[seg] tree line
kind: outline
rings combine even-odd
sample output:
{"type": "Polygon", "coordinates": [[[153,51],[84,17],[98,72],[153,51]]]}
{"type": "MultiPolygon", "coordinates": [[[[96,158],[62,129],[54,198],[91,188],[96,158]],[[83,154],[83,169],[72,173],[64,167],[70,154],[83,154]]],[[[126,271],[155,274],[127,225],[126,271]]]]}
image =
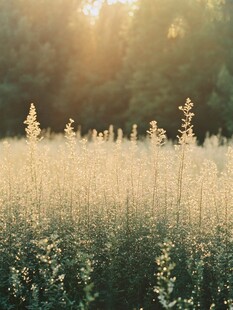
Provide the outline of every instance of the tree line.
{"type": "Polygon", "coordinates": [[[23,122],[27,114],[31,102],[35,103],[42,128],[50,128],[54,131],[62,131],[70,116],[82,127],[83,133],[92,128],[102,131],[112,124],[130,133],[131,125],[137,122],[139,133],[145,133],[151,120],[156,120],[160,127],[164,127],[170,137],[175,137],[180,123],[180,113],[177,107],[184,103],[186,98],[190,96],[195,105],[195,132],[201,140],[207,132],[216,133],[220,127],[225,135],[230,136],[233,132],[233,45],[232,35],[233,23],[233,4],[231,0],[137,0],[134,5],[119,2],[110,5],[104,0],[97,17],[86,14],[84,9],[89,0],[10,0],[0,0],[0,136],[24,134],[23,122]]]}

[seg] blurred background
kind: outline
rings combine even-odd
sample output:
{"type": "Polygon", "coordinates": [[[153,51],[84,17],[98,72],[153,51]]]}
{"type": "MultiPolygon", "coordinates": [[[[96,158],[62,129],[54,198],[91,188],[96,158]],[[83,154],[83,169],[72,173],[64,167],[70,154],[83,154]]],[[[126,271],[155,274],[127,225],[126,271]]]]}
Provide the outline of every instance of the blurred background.
{"type": "Polygon", "coordinates": [[[83,134],[89,129],[105,130],[111,123],[116,128],[121,127],[126,133],[130,132],[132,124],[137,123],[139,133],[144,134],[148,128],[150,120],[156,120],[159,127],[166,129],[169,137],[174,138],[180,125],[181,113],[177,107],[183,105],[187,97],[191,98],[195,106],[194,131],[201,141],[207,132],[217,133],[220,127],[224,135],[231,136],[233,132],[233,0],[134,0],[116,1],[68,0],[0,0],[0,136],[24,134],[24,121],[29,110],[30,102],[35,103],[42,129],[50,127],[55,132],[62,131],[71,116],[77,125],[81,125],[83,134]]]}

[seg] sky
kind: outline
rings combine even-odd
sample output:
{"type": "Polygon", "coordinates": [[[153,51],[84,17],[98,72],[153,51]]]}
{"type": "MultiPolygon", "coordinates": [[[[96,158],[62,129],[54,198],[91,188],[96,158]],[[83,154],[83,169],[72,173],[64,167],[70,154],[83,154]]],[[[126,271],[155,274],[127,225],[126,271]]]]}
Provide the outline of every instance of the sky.
{"type": "MultiPolygon", "coordinates": [[[[85,6],[83,10],[84,14],[88,15],[97,16],[98,16],[100,8],[104,0],[95,0],[93,4],[89,4],[85,6]]],[[[107,0],[107,3],[111,5],[112,4],[119,2],[124,3],[132,4],[137,1],[135,0],[107,0]]]]}

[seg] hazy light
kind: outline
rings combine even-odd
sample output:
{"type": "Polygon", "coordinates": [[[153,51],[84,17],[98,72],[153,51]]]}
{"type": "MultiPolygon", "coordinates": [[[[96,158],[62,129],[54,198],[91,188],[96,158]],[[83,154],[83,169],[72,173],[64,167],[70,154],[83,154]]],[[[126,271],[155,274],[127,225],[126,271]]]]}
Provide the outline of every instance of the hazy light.
{"type": "Polygon", "coordinates": [[[92,17],[98,16],[102,3],[102,0],[98,0],[100,1],[96,1],[92,4],[88,4],[84,6],[83,11],[85,15],[89,15],[94,16],[92,17]]]}
{"type": "MultiPolygon", "coordinates": [[[[99,12],[104,1],[105,0],[97,0],[92,3],[93,4],[88,4],[84,6],[83,11],[85,15],[90,15],[94,17],[98,16],[99,14],[99,12]]],[[[107,0],[107,2],[109,5],[114,4],[118,2],[125,4],[133,4],[138,0],[107,0]]]]}

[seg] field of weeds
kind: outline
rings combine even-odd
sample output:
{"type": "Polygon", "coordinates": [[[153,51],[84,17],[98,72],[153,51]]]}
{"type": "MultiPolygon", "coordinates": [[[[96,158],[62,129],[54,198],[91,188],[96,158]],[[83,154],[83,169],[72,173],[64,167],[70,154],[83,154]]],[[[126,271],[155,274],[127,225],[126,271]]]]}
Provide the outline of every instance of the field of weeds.
{"type": "Polygon", "coordinates": [[[133,126],[130,138],[126,139],[120,129],[114,137],[113,127],[103,133],[92,132],[91,137],[86,138],[75,132],[72,119],[66,126],[64,136],[46,137],[40,140],[41,132],[33,104],[25,122],[27,139],[2,141],[0,147],[0,309],[6,310],[11,309],[120,309],[216,309],[221,310],[233,308],[233,241],[232,237],[233,209],[233,151],[232,142],[216,136],[207,138],[202,147],[196,144],[192,126],[192,102],[188,99],[180,109],[183,117],[176,144],[166,140],[165,130],[158,128],[155,120],[148,125],[148,136],[141,142],[137,137],[137,126],[133,126]]]}

